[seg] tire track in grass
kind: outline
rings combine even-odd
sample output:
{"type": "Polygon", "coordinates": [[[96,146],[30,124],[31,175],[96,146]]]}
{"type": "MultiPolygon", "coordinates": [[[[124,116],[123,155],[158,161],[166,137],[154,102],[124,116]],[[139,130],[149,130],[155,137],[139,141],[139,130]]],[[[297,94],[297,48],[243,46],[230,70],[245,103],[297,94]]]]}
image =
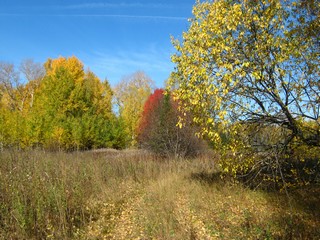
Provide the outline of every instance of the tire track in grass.
{"type": "Polygon", "coordinates": [[[139,239],[145,239],[144,233],[144,229],[136,223],[139,222],[134,218],[139,215],[137,215],[138,208],[143,204],[144,198],[144,194],[136,194],[136,195],[128,200],[124,205],[123,209],[118,218],[115,226],[112,232],[112,237],[110,238],[116,240],[139,239]]]}
{"type": "Polygon", "coordinates": [[[94,240],[115,239],[119,240],[124,239],[144,239],[143,232],[142,228],[135,223],[134,218],[136,212],[138,207],[143,200],[144,195],[141,194],[141,190],[132,188],[131,186],[128,186],[125,192],[119,201],[113,202],[108,202],[98,201],[90,203],[88,207],[95,210],[97,213],[97,218],[93,218],[87,227],[84,233],[80,234],[82,239],[94,240]]]}
{"type": "Polygon", "coordinates": [[[199,218],[191,208],[190,203],[187,199],[183,194],[179,194],[176,201],[175,215],[181,227],[181,229],[184,229],[186,235],[190,236],[189,240],[190,239],[194,239],[209,240],[218,239],[218,236],[211,236],[207,230],[205,225],[203,221],[199,218]]]}

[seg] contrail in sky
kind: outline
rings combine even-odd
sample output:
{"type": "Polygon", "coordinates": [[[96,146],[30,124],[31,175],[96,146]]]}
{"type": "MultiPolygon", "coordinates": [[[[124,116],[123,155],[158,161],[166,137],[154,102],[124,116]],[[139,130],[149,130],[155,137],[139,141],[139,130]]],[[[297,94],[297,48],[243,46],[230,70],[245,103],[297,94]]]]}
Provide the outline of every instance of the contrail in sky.
{"type": "Polygon", "coordinates": [[[61,8],[68,9],[74,9],[93,8],[137,8],[143,8],[141,7],[148,8],[170,8],[174,7],[173,5],[156,3],[143,3],[145,4],[139,3],[84,3],[86,4],[69,5],[65,6],[61,6],[61,8]]]}
{"type": "Polygon", "coordinates": [[[118,15],[112,14],[38,14],[34,14],[6,13],[0,13],[0,16],[15,17],[92,17],[119,18],[127,18],[144,19],[165,20],[179,20],[184,21],[188,19],[187,17],[171,16],[160,16],[154,15],[156,16],[150,15],[126,15],[116,14],[118,15]]]}

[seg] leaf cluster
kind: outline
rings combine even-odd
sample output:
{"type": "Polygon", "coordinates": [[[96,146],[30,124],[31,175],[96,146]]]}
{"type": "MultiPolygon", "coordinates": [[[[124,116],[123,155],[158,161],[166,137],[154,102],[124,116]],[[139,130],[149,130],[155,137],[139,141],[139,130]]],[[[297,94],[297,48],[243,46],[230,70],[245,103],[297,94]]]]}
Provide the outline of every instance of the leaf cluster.
{"type": "MultiPolygon", "coordinates": [[[[297,142],[301,145],[319,149],[320,145],[320,124],[319,33],[319,4],[315,1],[300,1],[264,0],[260,1],[242,0],[233,1],[223,0],[198,2],[193,9],[193,14],[188,31],[184,33],[181,41],[174,39],[173,43],[177,51],[172,57],[172,61],[176,64],[175,69],[168,84],[175,89],[174,94],[181,104],[181,108],[193,113],[193,121],[201,126],[200,134],[206,136],[214,142],[216,148],[222,151],[225,161],[221,163],[223,170],[234,175],[245,174],[256,167],[259,158],[256,158],[257,148],[248,138],[251,133],[244,130],[250,125],[257,127],[263,132],[267,129],[275,129],[280,138],[275,138],[263,146],[266,153],[272,151],[276,145],[276,157],[271,158],[274,163],[278,157],[284,162],[291,161],[291,157],[286,157],[293,145],[297,142]]],[[[258,171],[268,166],[263,162],[258,171]]],[[[280,173],[282,165],[277,164],[280,173]]]]}
{"type": "Polygon", "coordinates": [[[139,143],[142,148],[150,150],[161,156],[178,158],[185,157],[194,157],[200,154],[201,150],[203,150],[205,145],[203,141],[196,137],[197,128],[192,124],[191,117],[185,122],[184,127],[180,128],[177,124],[182,113],[178,109],[178,103],[174,101],[170,93],[166,92],[162,89],[156,89],[153,94],[151,94],[144,105],[144,109],[138,130],[138,137],[139,143]]]}
{"type": "Polygon", "coordinates": [[[0,122],[1,130],[0,134],[2,146],[7,147],[13,146],[21,148],[30,147],[43,147],[51,149],[64,149],[68,150],[79,149],[88,149],[106,147],[112,147],[119,148],[123,147],[123,127],[112,111],[112,99],[113,93],[108,82],[102,82],[92,71],[85,71],[82,62],[75,57],[66,58],[60,57],[56,59],[48,59],[43,67],[29,60],[22,64],[21,71],[27,80],[26,84],[18,78],[19,72],[15,71],[14,66],[6,63],[2,63],[0,76],[2,89],[0,112],[0,122]]]}

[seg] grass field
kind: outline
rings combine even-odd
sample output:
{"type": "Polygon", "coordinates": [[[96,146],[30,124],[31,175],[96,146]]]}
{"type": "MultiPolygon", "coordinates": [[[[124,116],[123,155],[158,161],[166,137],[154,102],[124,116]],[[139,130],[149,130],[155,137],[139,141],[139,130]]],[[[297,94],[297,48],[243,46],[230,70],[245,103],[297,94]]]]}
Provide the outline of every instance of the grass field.
{"type": "Polygon", "coordinates": [[[145,152],[134,150],[119,151],[113,150],[68,153],[36,151],[27,152],[11,151],[0,152],[0,239],[204,239],[320,239],[320,186],[309,186],[303,189],[291,190],[289,200],[285,193],[251,190],[238,183],[220,179],[218,175],[214,156],[202,157],[192,160],[163,160],[145,152]]]}

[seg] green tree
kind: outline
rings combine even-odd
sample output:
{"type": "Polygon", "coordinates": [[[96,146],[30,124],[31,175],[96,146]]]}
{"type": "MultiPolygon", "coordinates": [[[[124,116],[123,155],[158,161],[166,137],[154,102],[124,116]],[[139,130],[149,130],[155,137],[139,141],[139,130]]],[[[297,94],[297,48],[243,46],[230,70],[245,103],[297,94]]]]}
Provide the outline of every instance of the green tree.
{"type": "Polygon", "coordinates": [[[51,148],[74,149],[87,149],[103,147],[114,147],[114,140],[112,134],[112,126],[115,119],[111,107],[112,92],[108,81],[102,82],[90,71],[84,72],[83,65],[76,57],[65,58],[61,57],[53,60],[49,59],[45,64],[46,73],[44,79],[42,80],[34,102],[32,110],[30,114],[30,126],[33,136],[34,142],[51,148]]]}
{"type": "Polygon", "coordinates": [[[234,156],[225,159],[223,167],[225,171],[236,173],[245,173],[256,164],[252,156],[252,151],[245,159],[242,154],[251,149],[253,145],[242,136],[245,126],[249,124],[254,124],[263,128],[267,125],[276,125],[280,128],[285,130],[285,134],[277,143],[277,153],[283,153],[288,145],[294,142],[320,148],[320,122],[319,47],[319,3],[315,1],[298,1],[264,0],[260,1],[246,0],[216,0],[218,1],[197,2],[193,10],[193,17],[188,31],[183,34],[183,41],[173,40],[178,53],[171,57],[176,66],[170,82],[171,86],[177,86],[175,94],[185,109],[194,112],[194,121],[202,127],[201,134],[206,135],[216,143],[222,143],[221,135],[228,136],[229,140],[224,152],[233,152],[234,156]],[[314,124],[303,124],[303,122],[311,122],[314,124]]]}
{"type": "MultiPolygon", "coordinates": [[[[0,65],[0,127],[1,130],[0,135],[1,140],[0,141],[2,146],[18,146],[22,147],[27,145],[28,140],[28,136],[27,132],[28,126],[26,118],[31,102],[31,95],[36,87],[33,84],[33,80],[31,72],[26,78],[27,82],[25,84],[20,77],[20,72],[16,70],[14,65],[6,62],[1,62],[0,65]]],[[[29,60],[29,64],[25,65],[24,69],[32,72],[37,64],[29,60]]],[[[39,82],[41,77],[38,73],[39,82]]]]}
{"type": "Polygon", "coordinates": [[[124,78],[121,81],[114,89],[115,95],[115,99],[119,114],[125,126],[125,130],[128,137],[128,146],[136,146],[137,142],[137,130],[139,122],[143,109],[144,104],[150,94],[154,84],[152,80],[143,72],[136,72],[131,75],[124,78]]]}
{"type": "Polygon", "coordinates": [[[111,104],[113,93],[107,80],[103,82],[90,71],[84,71],[82,63],[75,57],[65,58],[61,57],[56,59],[49,59],[43,66],[30,60],[26,60],[22,62],[18,72],[12,64],[0,62],[0,143],[1,147],[5,146],[30,147],[36,146],[49,148],[72,149],[85,149],[107,147],[122,148],[124,139],[123,126],[113,113],[111,104]],[[25,81],[20,78],[20,73],[24,75],[25,81]]]}

